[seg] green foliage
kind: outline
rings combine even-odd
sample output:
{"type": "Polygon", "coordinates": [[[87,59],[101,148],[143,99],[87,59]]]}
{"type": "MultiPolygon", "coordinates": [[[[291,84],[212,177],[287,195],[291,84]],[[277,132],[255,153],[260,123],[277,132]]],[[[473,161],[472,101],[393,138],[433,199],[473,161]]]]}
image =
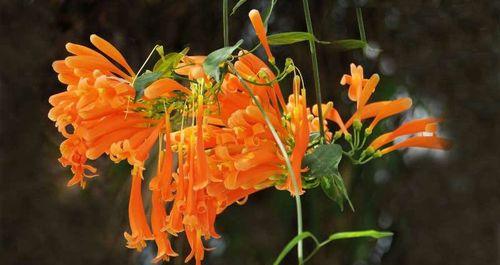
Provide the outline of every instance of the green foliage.
{"type": "Polygon", "coordinates": [[[303,165],[307,167],[309,170],[305,175],[309,178],[314,178],[319,182],[325,194],[331,199],[337,203],[343,211],[344,199],[349,203],[350,207],[354,212],[354,208],[348,196],[347,191],[342,178],[338,170],[338,166],[342,157],[342,149],[340,145],[334,144],[328,144],[326,145],[320,145],[313,150],[313,152],[305,156],[303,160],[303,165]]]}
{"type": "Polygon", "coordinates": [[[357,238],[364,237],[369,237],[377,239],[385,237],[391,236],[394,234],[391,232],[384,232],[373,230],[365,230],[363,231],[351,231],[335,233],[329,236],[328,241],[330,241],[342,239],[357,238]]]}
{"type": "Polygon", "coordinates": [[[311,34],[307,32],[283,32],[285,33],[280,33],[269,35],[267,37],[269,44],[272,45],[276,46],[281,45],[286,45],[304,41],[310,41],[310,40],[325,44],[327,44],[330,42],[320,41],[317,39],[311,34]]]}
{"type": "Polygon", "coordinates": [[[394,234],[391,232],[384,232],[373,230],[364,230],[362,231],[352,231],[335,233],[330,235],[326,241],[320,242],[317,239],[311,232],[305,231],[301,233],[296,236],[285,246],[276,259],[273,263],[273,265],[279,265],[284,259],[289,252],[301,241],[307,238],[311,238],[315,241],[315,246],[311,253],[304,260],[303,264],[305,263],[317,253],[317,251],[331,242],[336,240],[345,239],[367,237],[373,238],[377,239],[390,236],[394,234]]]}
{"type": "Polygon", "coordinates": [[[315,242],[317,246],[319,243],[315,236],[311,233],[307,231],[306,231],[299,234],[292,239],[283,249],[280,253],[276,260],[273,263],[273,265],[277,265],[281,263],[286,256],[298,243],[304,239],[311,237],[315,242]]]}
{"type": "Polygon", "coordinates": [[[356,39],[346,39],[329,42],[330,41],[323,41],[319,40],[312,34],[308,32],[283,32],[285,33],[280,33],[269,35],[267,37],[269,45],[277,46],[282,45],[288,45],[304,41],[313,41],[321,44],[325,44],[330,45],[334,48],[339,50],[344,51],[362,48],[366,47],[367,43],[364,41],[356,39]]]}
{"type": "Polygon", "coordinates": [[[339,40],[331,42],[330,44],[336,49],[343,51],[358,49],[363,48],[367,46],[367,43],[361,40],[355,39],[342,39],[344,40],[339,40]]]}
{"type": "Polygon", "coordinates": [[[330,176],[320,178],[321,187],[325,194],[331,199],[336,202],[343,212],[344,199],[347,201],[351,209],[354,211],[354,208],[350,200],[345,186],[342,178],[339,172],[330,176]]]}
{"type": "Polygon", "coordinates": [[[235,45],[218,49],[208,55],[204,61],[203,66],[205,73],[209,76],[214,78],[218,83],[220,80],[221,73],[220,69],[225,63],[225,61],[229,59],[234,51],[243,43],[243,40],[239,40],[235,45]]]}
{"type": "Polygon", "coordinates": [[[163,78],[164,77],[172,77],[174,69],[179,63],[182,58],[188,53],[189,49],[190,48],[186,48],[180,52],[179,53],[175,52],[169,53],[166,55],[164,55],[162,46],[158,46],[156,50],[160,54],[161,58],[161,59],[157,61],[157,62],[153,68],[153,72],[157,72],[162,73],[163,78]]]}
{"type": "Polygon", "coordinates": [[[159,54],[161,58],[156,62],[153,68],[153,72],[148,70],[142,74],[136,77],[133,82],[133,86],[136,92],[134,101],[142,97],[144,92],[144,89],[152,83],[162,77],[172,77],[176,66],[177,66],[182,58],[186,55],[190,48],[186,48],[179,53],[174,52],[166,54],[165,56],[163,46],[159,45],[156,45],[146,60],[143,64],[140,71],[139,70],[138,75],[147,63],[155,50],[159,54]]]}
{"type": "Polygon", "coordinates": [[[229,15],[233,15],[236,12],[238,8],[244,4],[244,3],[248,1],[246,0],[239,0],[235,5],[232,10],[231,14],[229,15]]]}
{"type": "Polygon", "coordinates": [[[133,84],[133,86],[136,92],[135,99],[134,98],[135,101],[143,96],[144,90],[144,89],[152,83],[157,80],[162,76],[162,72],[156,72],[146,71],[146,72],[136,78],[133,84]]]}

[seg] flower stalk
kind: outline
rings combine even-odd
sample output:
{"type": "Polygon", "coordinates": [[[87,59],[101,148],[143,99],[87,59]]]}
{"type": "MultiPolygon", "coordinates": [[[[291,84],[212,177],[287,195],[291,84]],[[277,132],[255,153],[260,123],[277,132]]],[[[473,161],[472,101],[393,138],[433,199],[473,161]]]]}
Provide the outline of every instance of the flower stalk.
{"type": "Polygon", "coordinates": [[[224,47],[230,46],[229,45],[229,24],[228,20],[229,16],[228,11],[228,0],[223,0],[223,31],[224,47]]]}
{"type": "MultiPolygon", "coordinates": [[[[313,72],[314,83],[316,98],[316,103],[321,107],[322,100],[320,82],[319,69],[316,50],[315,41],[314,39],[310,39],[309,42],[311,56],[313,72]]],[[[309,0],[303,0],[303,5],[305,17],[307,28],[308,33],[314,36],[313,28],[308,1],[309,0]]],[[[319,112],[318,116],[319,120],[319,124],[320,142],[323,143],[325,139],[325,133],[323,125],[324,120],[323,113],[319,112]]]]}
{"type": "MultiPolygon", "coordinates": [[[[295,192],[294,198],[296,203],[297,223],[297,235],[302,234],[303,230],[302,204],[301,202],[300,193],[290,159],[285,147],[262,105],[259,100],[255,95],[253,91],[246,83],[242,77],[237,71],[232,63],[228,63],[228,65],[231,70],[237,77],[247,92],[248,92],[259,109],[275,140],[285,161],[285,164],[295,192]]],[[[301,240],[298,246],[298,260],[299,264],[303,264],[303,248],[301,240]]]]}

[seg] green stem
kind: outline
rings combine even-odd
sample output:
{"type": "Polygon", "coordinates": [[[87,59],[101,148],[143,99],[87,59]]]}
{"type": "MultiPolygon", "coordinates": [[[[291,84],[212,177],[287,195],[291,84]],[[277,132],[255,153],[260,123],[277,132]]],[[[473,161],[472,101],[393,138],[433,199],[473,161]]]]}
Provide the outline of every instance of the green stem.
{"type": "MultiPolygon", "coordinates": [[[[294,196],[296,204],[297,220],[297,235],[301,235],[303,231],[302,210],[302,206],[298,186],[292,166],[291,162],[285,147],[278,134],[276,130],[272,124],[265,110],[258,99],[255,95],[252,90],[238,73],[232,64],[233,63],[228,63],[228,65],[231,70],[237,77],[247,91],[250,95],[262,114],[266,123],[268,126],[284,158],[288,173],[292,181],[292,184],[296,195],[294,196]]],[[[303,264],[303,244],[300,240],[297,246],[298,250],[298,254],[299,264],[303,264]]]]}
{"type": "MultiPolygon", "coordinates": [[[[316,52],[315,39],[310,39],[309,42],[311,56],[314,80],[316,97],[316,102],[320,110],[322,110],[321,106],[322,102],[319,71],[317,56],[316,52]]],[[[308,0],[303,0],[303,4],[305,17],[307,28],[308,33],[314,36],[310,12],[309,7],[308,0]]],[[[324,142],[325,136],[325,132],[323,126],[323,115],[322,111],[318,111],[318,115],[320,127],[319,130],[322,144],[324,142]]]]}
{"type": "Polygon", "coordinates": [[[134,78],[131,84],[133,86],[137,78],[149,60],[153,54],[157,47],[159,47],[158,43],[157,45],[155,45],[144,62],[134,77],[134,78]]]}
{"type": "Polygon", "coordinates": [[[225,47],[229,46],[229,33],[228,26],[229,28],[228,21],[228,16],[229,18],[228,11],[228,0],[223,0],[223,29],[224,47],[225,47]]]}
{"type": "Polygon", "coordinates": [[[366,42],[366,36],[365,32],[363,19],[362,12],[360,7],[357,7],[356,9],[356,13],[358,25],[360,35],[360,39],[364,42],[366,42]]]}

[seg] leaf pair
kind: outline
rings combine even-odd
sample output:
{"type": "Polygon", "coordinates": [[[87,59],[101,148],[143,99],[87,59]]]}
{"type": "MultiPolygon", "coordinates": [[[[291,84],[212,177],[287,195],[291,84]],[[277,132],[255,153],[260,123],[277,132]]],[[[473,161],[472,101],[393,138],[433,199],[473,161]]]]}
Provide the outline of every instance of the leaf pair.
{"type": "Polygon", "coordinates": [[[326,44],[330,45],[336,49],[344,51],[349,50],[363,48],[367,46],[367,44],[365,41],[354,39],[346,39],[334,41],[331,42],[318,40],[315,36],[307,32],[283,32],[285,33],[280,33],[269,35],[267,38],[270,45],[278,46],[281,45],[288,45],[304,41],[314,41],[321,44],[326,44]]]}
{"type": "Polygon", "coordinates": [[[285,247],[280,253],[276,260],[274,261],[273,265],[277,265],[281,263],[288,253],[301,241],[308,238],[312,238],[315,243],[315,247],[312,252],[304,261],[305,262],[311,258],[320,248],[335,240],[354,238],[369,237],[377,239],[390,236],[394,234],[391,232],[383,232],[372,230],[366,230],[362,231],[355,231],[343,232],[335,233],[329,236],[328,239],[320,243],[317,239],[311,232],[305,231],[299,234],[292,239],[285,247]]]}

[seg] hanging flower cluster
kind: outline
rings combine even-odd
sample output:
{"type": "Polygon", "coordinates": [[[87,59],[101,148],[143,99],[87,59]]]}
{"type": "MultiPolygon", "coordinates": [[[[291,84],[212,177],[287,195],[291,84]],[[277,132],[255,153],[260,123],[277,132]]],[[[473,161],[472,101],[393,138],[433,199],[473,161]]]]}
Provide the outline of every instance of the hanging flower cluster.
{"type": "Polygon", "coordinates": [[[277,68],[266,37],[266,31],[259,13],[254,9],[249,15],[258,37],[266,52],[270,66],[250,52],[242,49],[236,55],[232,54],[241,44],[220,49],[207,56],[188,56],[186,52],[163,54],[163,48],[156,47],[161,58],[151,72],[135,73],[118,50],[108,42],[96,35],[89,36],[95,49],[70,43],[65,46],[71,56],[52,64],[61,82],[67,86],[67,90],[52,96],[49,101],[52,106],[49,116],[65,139],[61,144],[61,165],[70,167],[73,174],[67,185],[86,187],[88,179],[97,176],[96,169],[88,163],[106,154],[114,162],[126,161],[132,166],[129,211],[130,230],[124,234],[129,248],[141,251],[149,240],[154,240],[158,250],[154,262],[165,260],[178,255],[171,247],[169,237],[184,233],[191,248],[185,262],[194,258],[199,265],[204,258],[205,249],[203,240],[219,237],[214,226],[217,216],[233,203],[244,204],[250,194],[271,187],[288,191],[294,196],[303,194],[308,170],[313,170],[304,161],[305,155],[312,154],[319,143],[331,145],[343,136],[352,148],[346,154],[359,164],[397,149],[407,147],[445,148],[449,145],[447,141],[434,135],[439,119],[429,118],[410,122],[393,131],[377,137],[364,149],[365,141],[377,124],[383,119],[408,109],[412,105],[409,98],[367,103],[379,80],[378,74],[365,80],[361,66],[351,65],[351,74],[343,77],[340,84],[349,85],[349,98],[357,103],[356,112],[345,124],[331,101],[321,106],[323,116],[337,125],[339,130],[333,134],[327,131],[332,126],[318,119],[318,106],[308,109],[304,85],[299,72],[291,60],[287,60],[283,71],[277,68]],[[286,102],[278,83],[288,75],[293,75],[293,92],[286,102]],[[145,180],[151,193],[149,220],[145,211],[142,193],[145,180]],[[150,169],[152,177],[147,181],[143,174],[147,159],[156,161],[156,168],[150,169]],[[426,136],[416,136],[387,147],[396,137],[427,132],[426,136]],[[328,132],[324,141],[317,141],[320,125],[328,132]],[[374,118],[361,137],[362,121],[374,118]],[[354,133],[348,132],[352,125],[354,133]]]}

